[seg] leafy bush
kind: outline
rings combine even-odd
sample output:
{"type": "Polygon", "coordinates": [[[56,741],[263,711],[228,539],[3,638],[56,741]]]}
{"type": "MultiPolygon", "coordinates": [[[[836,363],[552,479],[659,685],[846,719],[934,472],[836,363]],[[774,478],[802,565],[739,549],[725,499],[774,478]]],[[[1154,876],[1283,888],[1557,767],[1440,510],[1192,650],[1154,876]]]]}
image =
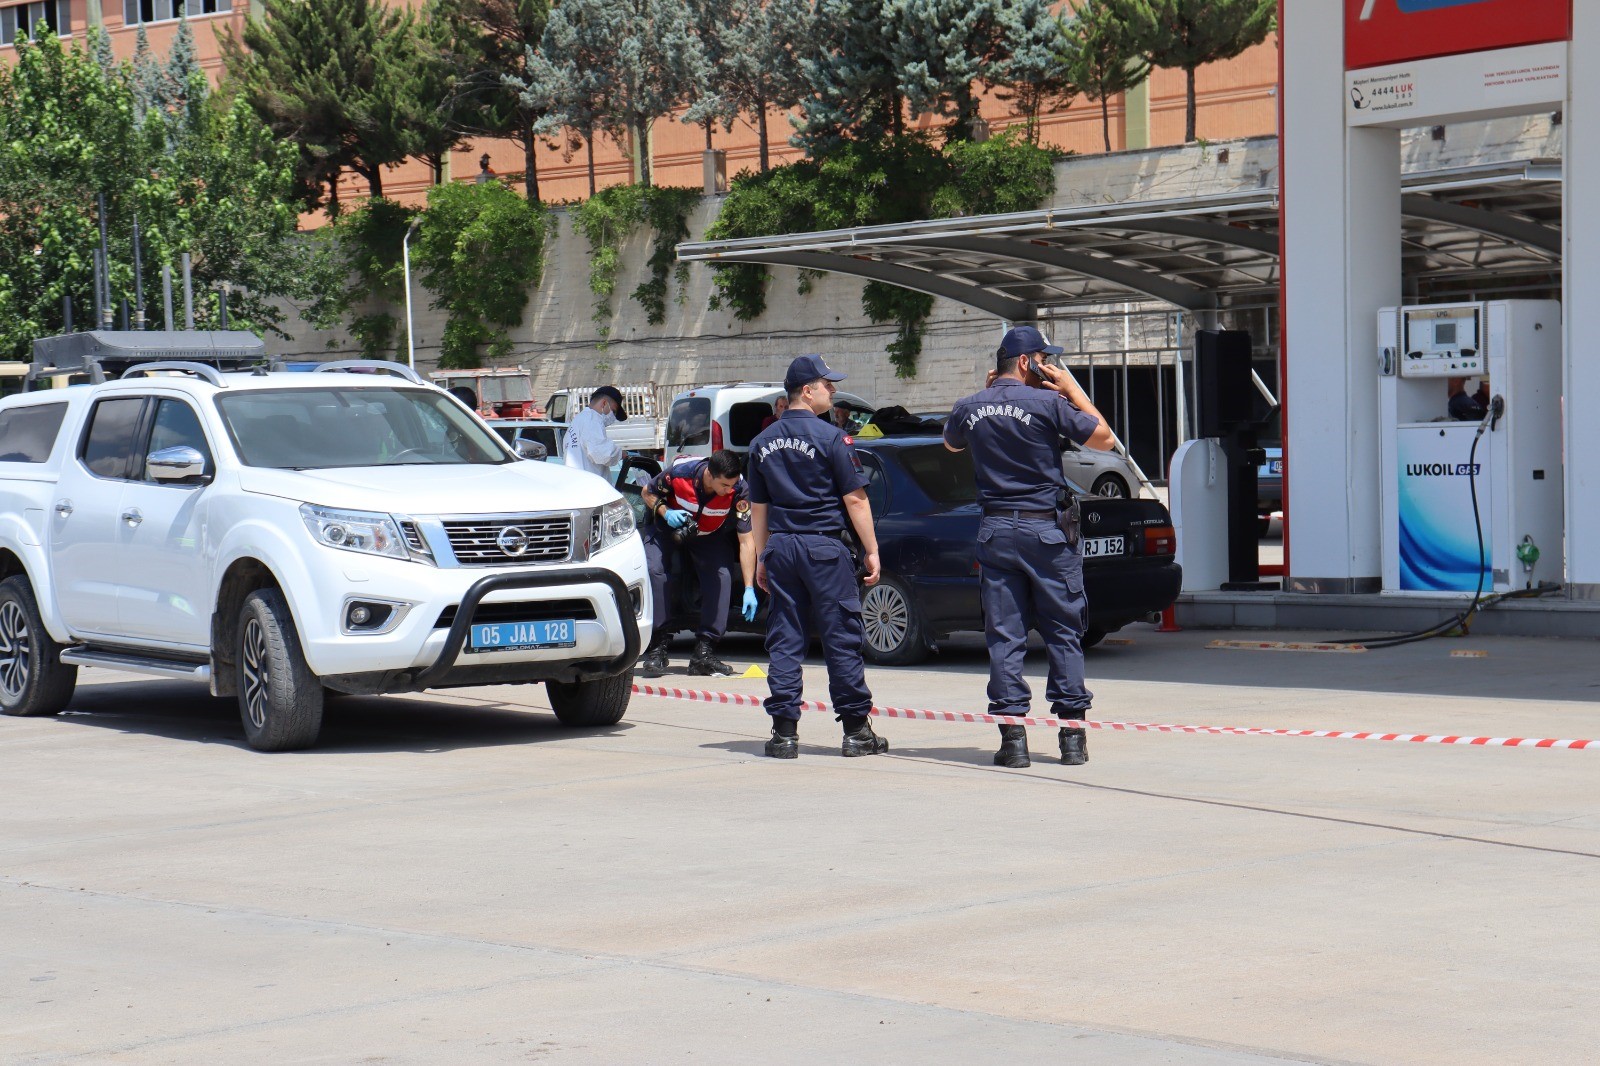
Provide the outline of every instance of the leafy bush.
{"type": "Polygon", "coordinates": [[[687,266],[674,266],[676,245],[688,236],[687,216],[701,197],[699,191],[691,188],[625,185],[605,188],[577,207],[572,215],[578,230],[586,237],[591,249],[590,288],[597,298],[593,317],[603,337],[608,334],[622,244],[639,224],[649,225],[655,236],[649,261],[652,276],[631,294],[646,310],[648,322],[657,326],[665,322],[669,276],[676,276],[681,287],[687,280],[687,266]]]}
{"type": "Polygon", "coordinates": [[[511,344],[507,330],[520,324],[532,291],[542,278],[549,214],[541,205],[530,203],[499,182],[446,184],[429,189],[427,210],[413,245],[422,283],[435,295],[433,306],[446,312],[448,318],[441,342],[440,368],[452,369],[482,366],[480,348],[487,343],[489,359],[496,361],[510,356],[511,344]]]}
{"type": "MultiPolygon", "coordinates": [[[[321,330],[336,326],[354,306],[372,298],[394,305],[405,300],[402,240],[417,211],[384,198],[369,198],[343,213],[314,233],[306,284],[316,296],[302,314],[321,330]]],[[[382,358],[391,355],[399,324],[393,315],[381,310],[356,317],[348,327],[361,346],[361,358],[382,358]]]]}

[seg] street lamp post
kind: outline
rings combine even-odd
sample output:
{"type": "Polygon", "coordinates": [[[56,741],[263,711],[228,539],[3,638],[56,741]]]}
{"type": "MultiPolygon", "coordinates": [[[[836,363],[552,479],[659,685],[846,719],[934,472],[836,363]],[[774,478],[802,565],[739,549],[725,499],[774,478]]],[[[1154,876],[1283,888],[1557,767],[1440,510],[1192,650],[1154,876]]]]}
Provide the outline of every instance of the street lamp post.
{"type": "Polygon", "coordinates": [[[409,251],[409,242],[422,220],[421,214],[413,218],[402,240],[403,267],[405,294],[408,366],[414,370],[415,366],[414,338],[409,251]]]}

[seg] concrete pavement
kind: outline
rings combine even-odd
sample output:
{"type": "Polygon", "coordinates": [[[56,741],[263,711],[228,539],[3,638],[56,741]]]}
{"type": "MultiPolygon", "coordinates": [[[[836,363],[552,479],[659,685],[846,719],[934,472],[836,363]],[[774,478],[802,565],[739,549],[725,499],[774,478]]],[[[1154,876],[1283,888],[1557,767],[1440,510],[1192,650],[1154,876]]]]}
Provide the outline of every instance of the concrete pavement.
{"type": "MultiPolygon", "coordinates": [[[[87,671],[72,710],[57,720],[0,719],[0,990],[0,1062],[995,1062],[1054,1058],[1089,1063],[1589,1063],[1600,1040],[1600,751],[1462,748],[1315,739],[1093,733],[1088,767],[1060,767],[1047,732],[1031,731],[1037,759],[1027,771],[992,767],[993,727],[881,720],[889,757],[841,760],[833,721],[807,718],[797,763],[761,759],[765,717],[755,710],[638,698],[618,728],[578,734],[558,729],[537,686],[332,702],[323,748],[269,757],[242,748],[234,707],[187,686],[87,671]]],[[[1229,652],[1204,647],[1217,633],[1161,635],[1137,626],[1089,657],[1099,719],[1562,737],[1600,737],[1600,685],[1592,643],[1504,639],[1437,642],[1364,655],[1229,652]],[[1462,646],[1490,652],[1487,659],[1450,659],[1462,646]]],[[[925,669],[869,671],[879,702],[953,710],[983,709],[983,649],[968,639],[925,669]]],[[[762,693],[763,681],[677,678],[675,684],[762,693]]],[[[729,644],[730,661],[758,661],[759,645],[729,644]]]]}

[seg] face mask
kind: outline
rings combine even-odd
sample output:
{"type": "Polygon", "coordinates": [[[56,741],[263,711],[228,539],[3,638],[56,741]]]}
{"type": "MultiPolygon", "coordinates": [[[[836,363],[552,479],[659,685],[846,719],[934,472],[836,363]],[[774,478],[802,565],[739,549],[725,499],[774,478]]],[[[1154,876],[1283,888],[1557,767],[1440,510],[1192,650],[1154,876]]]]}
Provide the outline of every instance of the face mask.
{"type": "Polygon", "coordinates": [[[609,411],[601,414],[601,418],[604,425],[608,427],[616,422],[617,420],[615,413],[609,411]]]}

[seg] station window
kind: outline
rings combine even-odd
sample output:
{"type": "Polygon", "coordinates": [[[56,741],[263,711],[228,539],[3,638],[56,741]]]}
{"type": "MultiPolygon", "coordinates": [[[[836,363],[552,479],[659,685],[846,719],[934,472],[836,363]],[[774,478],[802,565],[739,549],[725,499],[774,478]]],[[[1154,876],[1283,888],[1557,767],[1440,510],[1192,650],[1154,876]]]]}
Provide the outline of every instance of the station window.
{"type": "Polygon", "coordinates": [[[19,37],[27,38],[42,20],[58,37],[70,34],[70,0],[36,0],[36,2],[0,7],[0,45],[13,45],[19,37]]]}
{"type": "Polygon", "coordinates": [[[232,11],[232,0],[124,0],[124,23],[129,26],[174,20],[184,16],[195,17],[232,11]]]}

